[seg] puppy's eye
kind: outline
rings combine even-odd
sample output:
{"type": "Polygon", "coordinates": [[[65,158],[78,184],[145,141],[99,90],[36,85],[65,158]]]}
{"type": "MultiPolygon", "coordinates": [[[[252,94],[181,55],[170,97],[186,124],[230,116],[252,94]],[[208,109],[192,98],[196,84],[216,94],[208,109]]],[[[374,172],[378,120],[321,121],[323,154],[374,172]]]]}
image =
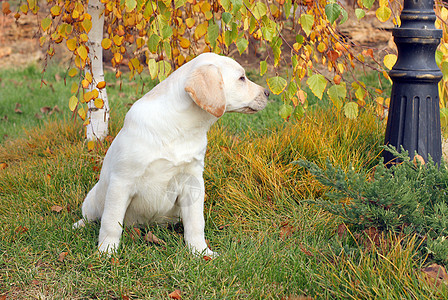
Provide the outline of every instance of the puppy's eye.
{"type": "Polygon", "coordinates": [[[246,79],[246,77],[244,75],[240,77],[239,80],[244,82],[246,79]]]}

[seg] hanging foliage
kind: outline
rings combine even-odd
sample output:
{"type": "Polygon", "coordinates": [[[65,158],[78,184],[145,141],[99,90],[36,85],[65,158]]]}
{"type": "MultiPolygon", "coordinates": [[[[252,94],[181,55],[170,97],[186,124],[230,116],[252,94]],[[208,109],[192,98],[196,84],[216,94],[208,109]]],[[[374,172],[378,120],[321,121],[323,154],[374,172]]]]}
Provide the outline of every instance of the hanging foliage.
{"type": "MultiPolygon", "coordinates": [[[[202,52],[211,52],[227,54],[234,50],[241,54],[248,51],[250,43],[255,43],[264,49],[260,62],[260,75],[268,74],[267,84],[274,94],[280,94],[285,104],[281,116],[287,119],[298,105],[302,110],[307,108],[307,89],[319,99],[327,94],[337,109],[344,111],[347,117],[356,118],[359,109],[366,106],[366,98],[373,99],[377,106],[373,111],[382,117],[388,106],[389,99],[380,94],[384,91],[367,86],[353,75],[358,65],[377,72],[379,78],[390,80],[386,72],[393,66],[397,57],[395,53],[380,52],[375,49],[356,46],[345,36],[338,31],[338,27],[348,20],[349,11],[342,2],[334,0],[285,0],[265,1],[243,0],[171,0],[153,1],[131,0],[100,0],[104,4],[105,32],[101,45],[103,49],[111,52],[111,63],[118,79],[126,69],[131,79],[146,70],[153,79],[163,80],[174,70],[202,52]],[[287,31],[296,33],[292,41],[285,37],[287,31]]],[[[54,44],[64,42],[73,55],[74,67],[67,72],[69,76],[83,76],[80,87],[69,101],[69,108],[77,111],[82,118],[84,114],[82,109],[87,101],[96,101],[94,106],[101,107],[103,103],[90,95],[86,98],[84,90],[89,83],[88,72],[78,71],[88,69],[91,63],[89,56],[88,34],[92,27],[92,17],[87,12],[88,1],[48,0],[48,15],[42,18],[40,25],[40,44],[47,49],[47,56],[54,55],[54,44]]],[[[392,21],[395,25],[400,25],[399,14],[401,7],[399,1],[379,0],[357,0],[353,13],[362,23],[368,11],[373,11],[380,22],[392,21]]],[[[14,13],[16,18],[28,13],[38,14],[40,8],[36,0],[27,0],[13,10],[7,2],[2,2],[2,10],[4,14],[14,13]]],[[[448,74],[448,64],[444,66],[448,53],[445,36],[437,56],[443,71],[448,74]]],[[[437,25],[445,30],[448,12],[439,1],[436,8],[439,19],[437,25]]],[[[446,88],[441,91],[446,94],[446,88]]]]}

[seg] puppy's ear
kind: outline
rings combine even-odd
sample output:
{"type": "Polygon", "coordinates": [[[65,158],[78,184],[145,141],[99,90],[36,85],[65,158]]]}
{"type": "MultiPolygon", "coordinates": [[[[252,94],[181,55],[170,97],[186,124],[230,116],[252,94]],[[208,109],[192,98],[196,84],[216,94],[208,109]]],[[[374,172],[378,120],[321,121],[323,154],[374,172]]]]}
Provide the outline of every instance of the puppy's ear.
{"type": "Polygon", "coordinates": [[[214,116],[219,118],[225,113],[226,104],[223,87],[223,81],[221,73],[217,67],[213,65],[203,65],[193,70],[186,82],[185,90],[197,105],[214,116]]]}

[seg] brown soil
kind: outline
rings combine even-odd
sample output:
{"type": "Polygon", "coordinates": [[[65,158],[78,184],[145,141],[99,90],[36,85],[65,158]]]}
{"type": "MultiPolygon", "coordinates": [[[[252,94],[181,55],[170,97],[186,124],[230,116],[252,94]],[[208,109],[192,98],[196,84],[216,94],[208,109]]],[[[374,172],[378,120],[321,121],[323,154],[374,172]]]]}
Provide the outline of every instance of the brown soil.
{"type": "Polygon", "coordinates": [[[0,18],[0,67],[5,68],[12,68],[17,66],[21,66],[36,62],[44,58],[44,52],[39,45],[39,38],[36,33],[39,22],[36,16],[32,15],[27,15],[20,18],[16,21],[14,17],[11,14],[7,16],[1,15],[0,18]]]}

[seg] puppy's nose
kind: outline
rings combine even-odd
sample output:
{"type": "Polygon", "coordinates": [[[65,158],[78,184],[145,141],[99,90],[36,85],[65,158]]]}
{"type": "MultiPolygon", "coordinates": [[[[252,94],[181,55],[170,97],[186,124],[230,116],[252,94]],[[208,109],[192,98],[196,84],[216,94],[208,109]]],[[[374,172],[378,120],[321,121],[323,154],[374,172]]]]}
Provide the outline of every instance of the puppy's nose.
{"type": "Polygon", "coordinates": [[[265,89],[264,92],[265,96],[268,97],[270,96],[270,91],[267,89],[265,89]]]}

